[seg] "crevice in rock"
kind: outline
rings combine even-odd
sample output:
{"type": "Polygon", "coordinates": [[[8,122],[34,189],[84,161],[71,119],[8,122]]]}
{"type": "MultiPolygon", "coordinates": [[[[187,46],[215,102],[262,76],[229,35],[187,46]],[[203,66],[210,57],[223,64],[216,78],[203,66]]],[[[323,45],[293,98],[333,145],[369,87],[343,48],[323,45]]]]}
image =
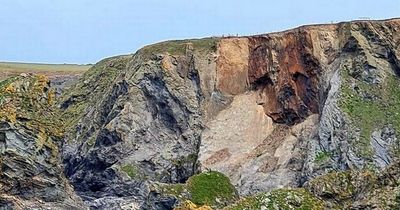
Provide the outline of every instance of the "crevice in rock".
{"type": "Polygon", "coordinates": [[[72,96],[68,98],[68,99],[61,103],[60,108],[64,110],[68,109],[71,105],[75,104],[76,102],[84,100],[85,97],[83,96],[72,95],[72,96]]]}
{"type": "Polygon", "coordinates": [[[398,76],[396,77],[400,77],[400,62],[398,58],[396,57],[395,53],[391,50],[389,50],[388,53],[388,60],[391,66],[394,71],[394,73],[398,76]]]}
{"type": "Polygon", "coordinates": [[[258,104],[263,105],[265,113],[272,118],[274,122],[283,124],[292,125],[303,121],[309,114],[319,113],[319,105],[318,76],[320,72],[320,68],[318,60],[311,54],[312,45],[307,33],[301,31],[297,33],[289,33],[284,35],[282,40],[277,41],[270,37],[252,37],[249,41],[250,45],[249,68],[249,81],[253,90],[258,91],[261,99],[258,104]]]}
{"type": "Polygon", "coordinates": [[[103,103],[100,114],[100,119],[99,123],[104,125],[105,124],[106,124],[118,114],[120,112],[111,113],[112,110],[119,97],[127,93],[129,88],[129,84],[124,80],[122,80],[122,81],[114,85],[108,97],[103,103]]]}
{"type": "Polygon", "coordinates": [[[108,147],[117,144],[117,143],[122,141],[117,132],[115,131],[110,131],[106,129],[102,129],[99,133],[96,139],[94,147],[108,147]]]}
{"type": "Polygon", "coordinates": [[[154,119],[159,118],[162,123],[168,128],[172,131],[179,133],[184,132],[181,130],[187,128],[188,115],[190,112],[185,105],[171,93],[166,86],[163,80],[158,76],[153,77],[149,75],[149,76],[142,80],[140,84],[143,92],[149,104],[149,108],[151,111],[154,119]],[[175,113],[172,107],[174,106],[178,107],[180,111],[175,113]],[[183,119],[177,119],[181,117],[183,119]],[[181,124],[182,121],[185,124],[181,124]]]}

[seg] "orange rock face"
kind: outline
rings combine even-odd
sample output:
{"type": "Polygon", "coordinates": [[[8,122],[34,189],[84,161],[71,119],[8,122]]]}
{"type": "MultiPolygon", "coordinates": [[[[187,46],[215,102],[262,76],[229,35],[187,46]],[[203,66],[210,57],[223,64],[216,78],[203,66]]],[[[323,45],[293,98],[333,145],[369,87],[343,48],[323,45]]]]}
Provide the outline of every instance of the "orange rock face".
{"type": "Polygon", "coordinates": [[[274,37],[264,36],[249,38],[249,47],[250,51],[249,62],[249,82],[259,91],[260,97],[259,104],[263,105],[266,113],[276,122],[290,124],[298,122],[313,113],[318,113],[318,82],[317,75],[320,68],[317,60],[312,56],[312,45],[310,37],[308,33],[304,31],[294,32],[287,33],[279,37],[274,37]]]}
{"type": "Polygon", "coordinates": [[[217,74],[217,88],[222,92],[229,95],[236,95],[242,93],[247,89],[248,85],[248,63],[249,59],[248,56],[249,51],[248,38],[230,38],[228,39],[223,39],[219,42],[218,49],[217,74]]]}
{"type": "Polygon", "coordinates": [[[318,89],[318,74],[321,68],[317,58],[313,54],[313,45],[310,33],[306,30],[298,29],[298,30],[282,33],[277,36],[276,34],[238,38],[229,38],[221,40],[218,47],[217,74],[217,88],[223,93],[230,95],[238,95],[252,88],[259,93],[258,104],[263,106],[266,114],[272,118],[276,123],[283,123],[291,125],[301,121],[306,117],[312,114],[318,113],[319,106],[318,89]]]}

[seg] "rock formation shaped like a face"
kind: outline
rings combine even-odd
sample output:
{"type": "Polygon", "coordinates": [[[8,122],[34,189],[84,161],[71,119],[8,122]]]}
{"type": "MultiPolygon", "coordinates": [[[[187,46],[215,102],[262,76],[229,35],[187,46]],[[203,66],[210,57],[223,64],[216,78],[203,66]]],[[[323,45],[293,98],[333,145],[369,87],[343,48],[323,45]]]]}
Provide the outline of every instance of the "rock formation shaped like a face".
{"type": "Polygon", "coordinates": [[[318,113],[319,109],[319,96],[318,83],[319,75],[321,71],[319,62],[313,54],[313,45],[310,34],[307,30],[302,30],[282,34],[281,36],[268,35],[243,38],[232,38],[222,39],[219,43],[218,47],[217,72],[217,84],[216,88],[227,95],[237,95],[252,89],[258,92],[258,98],[257,103],[263,106],[266,114],[272,118],[275,122],[291,125],[303,121],[308,115],[318,113]]]}
{"type": "Polygon", "coordinates": [[[318,61],[313,54],[311,35],[305,30],[297,32],[290,32],[278,37],[274,36],[268,36],[250,37],[249,76],[249,81],[259,93],[259,98],[258,103],[264,107],[266,114],[272,118],[275,122],[291,125],[302,121],[310,114],[317,114],[319,108],[318,79],[321,68],[318,61]]]}

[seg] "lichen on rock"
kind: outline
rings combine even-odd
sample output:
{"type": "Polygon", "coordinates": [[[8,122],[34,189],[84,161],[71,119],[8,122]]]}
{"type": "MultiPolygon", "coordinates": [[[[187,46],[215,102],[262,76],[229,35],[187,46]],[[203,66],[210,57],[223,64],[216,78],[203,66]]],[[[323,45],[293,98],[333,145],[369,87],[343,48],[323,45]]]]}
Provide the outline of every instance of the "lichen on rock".
{"type": "Polygon", "coordinates": [[[81,200],[75,193],[62,172],[59,161],[59,148],[61,144],[61,139],[63,135],[63,124],[57,118],[57,109],[53,107],[54,92],[50,89],[47,77],[40,75],[33,75],[28,77],[16,77],[5,80],[0,85],[0,163],[1,167],[0,174],[0,199],[1,207],[18,209],[27,208],[47,208],[51,207],[58,208],[86,208],[81,200]]]}

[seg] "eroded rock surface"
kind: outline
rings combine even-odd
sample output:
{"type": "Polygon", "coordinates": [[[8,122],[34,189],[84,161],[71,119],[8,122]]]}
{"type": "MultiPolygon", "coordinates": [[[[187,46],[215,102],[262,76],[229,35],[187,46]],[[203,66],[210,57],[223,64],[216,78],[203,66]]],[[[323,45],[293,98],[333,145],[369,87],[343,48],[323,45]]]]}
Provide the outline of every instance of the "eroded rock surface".
{"type": "MultiPolygon", "coordinates": [[[[393,93],[397,90],[398,50],[399,37],[395,34],[399,29],[399,22],[395,19],[384,21],[363,21],[326,25],[306,26],[283,32],[256,36],[219,38],[165,42],[145,47],[133,55],[108,59],[101,62],[85,75],[65,97],[61,106],[66,114],[76,116],[77,121],[73,121],[63,149],[67,175],[81,195],[94,207],[103,207],[98,201],[107,198],[117,206],[131,201],[140,206],[151,205],[146,200],[151,182],[172,183],[182,183],[201,170],[217,170],[229,176],[241,195],[247,195],[282,187],[298,187],[311,178],[335,170],[360,169],[371,165],[380,170],[396,158],[398,139],[395,135],[385,133],[387,127],[378,127],[376,131],[371,127],[375,123],[384,126],[385,122],[367,118],[357,113],[372,100],[381,96],[368,86],[380,85],[383,96],[381,100],[387,104],[398,104],[393,93]],[[356,102],[350,96],[356,94],[358,98],[356,102]],[[123,202],[113,198],[128,198],[123,202]],[[356,111],[354,103],[361,109],[356,111]]],[[[396,133],[396,117],[388,123],[396,133]]],[[[381,115],[391,112],[389,108],[379,107],[385,111],[381,115]]]]}
{"type": "MultiPolygon", "coordinates": [[[[65,175],[88,207],[95,209],[170,209],[190,203],[181,198],[194,199],[184,192],[182,185],[199,172],[216,171],[226,174],[242,196],[265,192],[255,199],[255,205],[281,205],[268,199],[280,197],[305,208],[314,205],[321,209],[337,207],[360,208],[388,208],[397,205],[398,182],[378,183],[371,181],[373,189],[366,189],[352,173],[361,173],[368,168],[378,171],[372,178],[383,176],[388,180],[397,173],[385,168],[399,159],[400,105],[400,47],[400,19],[379,21],[357,21],[326,25],[304,26],[283,32],[245,37],[212,38],[164,42],[144,47],[134,54],[109,58],[99,62],[81,77],[77,83],[63,93],[55,106],[46,106],[52,112],[38,112],[44,116],[52,115],[56,121],[42,121],[46,139],[63,138],[63,143],[41,140],[39,126],[31,133],[14,129],[16,121],[28,126],[37,116],[19,116],[14,108],[2,103],[3,110],[15,110],[9,114],[4,114],[0,149],[6,156],[11,154],[6,148],[14,147],[26,154],[43,150],[30,160],[32,171],[47,171],[44,183],[54,182],[53,188],[66,184],[60,170],[62,161],[65,175]],[[329,193],[324,186],[335,186],[338,177],[345,177],[344,183],[358,189],[342,192],[334,187],[329,193]],[[385,206],[372,198],[380,192],[390,200],[390,205],[385,206]],[[161,192],[156,186],[172,186],[181,193],[161,192]],[[306,182],[305,189],[279,190],[275,188],[303,187],[306,182]],[[57,127],[66,132],[56,133],[57,127]],[[48,164],[50,155],[55,160],[48,164]],[[31,144],[36,140],[41,144],[31,144]]],[[[70,193],[46,194],[47,187],[33,185],[31,189],[38,190],[34,196],[16,195],[7,190],[8,195],[16,196],[26,202],[41,198],[42,194],[56,199],[57,204],[68,205],[76,197],[64,198],[70,193]]],[[[54,97],[39,96],[39,99],[53,105],[54,97]]],[[[14,158],[7,158],[9,165],[26,164],[14,158]]],[[[194,200],[193,209],[209,203],[202,200],[194,200]]],[[[6,182],[13,182],[15,176],[7,173],[6,182]]],[[[81,207],[79,201],[75,205],[81,207]]]]}
{"type": "Polygon", "coordinates": [[[81,199],[77,196],[65,177],[60,162],[59,150],[62,140],[62,133],[61,124],[58,120],[53,119],[57,112],[52,107],[54,100],[55,94],[54,90],[49,88],[50,81],[44,76],[29,76],[27,77],[21,77],[11,78],[0,83],[0,209],[43,209],[47,208],[60,209],[87,209],[81,199]]]}

